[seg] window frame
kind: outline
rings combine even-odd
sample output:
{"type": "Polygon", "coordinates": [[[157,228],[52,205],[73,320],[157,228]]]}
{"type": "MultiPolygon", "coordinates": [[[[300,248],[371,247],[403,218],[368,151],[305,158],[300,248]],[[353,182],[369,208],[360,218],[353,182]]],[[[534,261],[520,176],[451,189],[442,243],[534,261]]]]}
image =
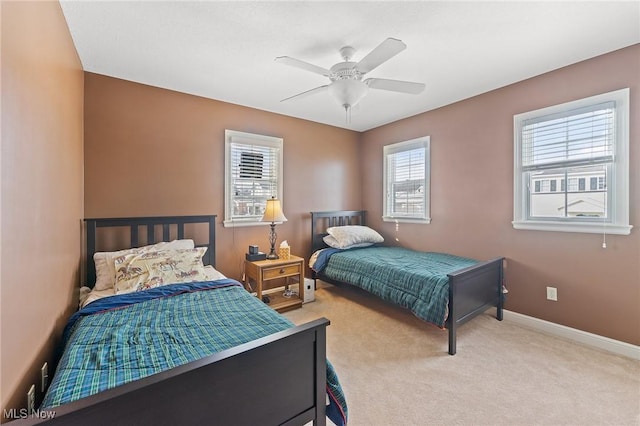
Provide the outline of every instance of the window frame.
{"type": "MultiPolygon", "coordinates": [[[[632,227],[629,223],[629,88],[618,90],[520,114],[514,115],[514,219],[512,223],[515,229],[569,232],[629,235],[632,227]],[[523,123],[528,120],[549,115],[562,113],[611,101],[615,102],[615,111],[613,153],[613,161],[607,165],[607,183],[606,187],[609,213],[607,219],[581,218],[574,217],[566,218],[530,218],[528,179],[528,172],[522,170],[522,154],[523,148],[522,133],[523,123]]],[[[571,189],[570,178],[567,182],[567,190],[571,189]]]]}
{"type": "Polygon", "coordinates": [[[232,194],[232,187],[234,181],[231,168],[233,151],[232,144],[256,145],[276,150],[278,164],[276,168],[276,188],[277,193],[269,195],[277,197],[283,204],[283,139],[278,137],[267,136],[225,129],[225,166],[224,170],[225,176],[225,214],[223,223],[223,227],[255,226],[264,226],[269,224],[254,216],[245,219],[234,217],[232,213],[232,205],[235,198],[232,194]]]}
{"type": "Polygon", "coordinates": [[[424,136],[418,138],[383,146],[383,216],[382,218],[384,222],[405,223],[415,223],[428,224],[431,222],[430,211],[430,157],[430,136],[424,136]],[[424,177],[425,181],[423,189],[423,208],[424,214],[420,216],[400,215],[394,215],[391,211],[390,199],[391,195],[388,190],[390,183],[388,179],[389,173],[389,161],[390,155],[413,150],[419,148],[425,148],[424,168],[424,177]]]}

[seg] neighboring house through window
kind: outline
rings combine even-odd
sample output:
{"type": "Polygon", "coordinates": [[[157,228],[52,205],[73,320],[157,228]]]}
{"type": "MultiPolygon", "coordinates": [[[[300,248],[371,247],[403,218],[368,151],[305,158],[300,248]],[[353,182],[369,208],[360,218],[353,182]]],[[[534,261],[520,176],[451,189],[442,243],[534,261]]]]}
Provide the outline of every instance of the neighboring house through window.
{"type": "Polygon", "coordinates": [[[429,203],[430,181],[430,136],[420,138],[385,146],[383,152],[384,159],[383,208],[383,220],[397,222],[411,222],[430,223],[430,208],[429,203]]]}
{"type": "Polygon", "coordinates": [[[283,140],[279,138],[259,135],[229,130],[225,130],[225,211],[224,226],[243,226],[264,224],[261,221],[266,205],[266,200],[272,197],[278,198],[282,201],[282,170],[283,140]]]}
{"type": "Polygon", "coordinates": [[[629,88],[514,116],[514,149],[515,153],[514,190],[514,228],[536,230],[597,233],[630,234],[629,214],[629,88]]]}

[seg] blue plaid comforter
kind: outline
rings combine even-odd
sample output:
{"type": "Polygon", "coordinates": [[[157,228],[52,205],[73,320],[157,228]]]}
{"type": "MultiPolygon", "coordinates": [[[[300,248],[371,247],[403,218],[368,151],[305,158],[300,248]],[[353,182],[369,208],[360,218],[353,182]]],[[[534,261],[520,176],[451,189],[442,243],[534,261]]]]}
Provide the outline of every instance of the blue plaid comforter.
{"type": "MultiPolygon", "coordinates": [[[[291,327],[292,323],[246,292],[236,280],[225,279],[216,281],[167,285],[139,292],[109,297],[95,301],[73,315],[66,326],[63,336],[64,350],[52,382],[40,409],[49,409],[210,355],[221,351],[291,327]]],[[[327,361],[327,388],[330,404],[327,408],[327,416],[338,425],[346,424],[347,410],[345,398],[332,365],[327,361]]]]}
{"type": "Polygon", "coordinates": [[[476,264],[477,260],[441,253],[421,252],[399,247],[374,247],[343,250],[329,249],[319,255],[313,270],[321,272],[328,278],[360,287],[387,301],[411,310],[417,317],[443,328],[448,315],[449,283],[448,274],[476,264]]]}

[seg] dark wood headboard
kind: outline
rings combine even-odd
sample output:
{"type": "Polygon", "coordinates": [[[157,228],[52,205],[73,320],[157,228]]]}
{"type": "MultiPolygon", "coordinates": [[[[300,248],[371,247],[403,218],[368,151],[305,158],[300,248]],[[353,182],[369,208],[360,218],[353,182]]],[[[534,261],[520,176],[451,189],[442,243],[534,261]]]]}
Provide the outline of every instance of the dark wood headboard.
{"type": "Polygon", "coordinates": [[[144,245],[152,244],[162,241],[169,241],[173,239],[191,238],[197,241],[195,235],[185,235],[185,224],[208,224],[208,242],[201,244],[196,243],[196,247],[208,247],[203,260],[203,264],[215,266],[215,223],[216,215],[201,215],[199,216],[170,216],[115,218],[88,218],[84,219],[86,223],[86,286],[93,287],[96,280],[96,272],[93,257],[97,250],[97,228],[106,228],[129,227],[129,244],[115,249],[117,250],[141,246],[140,241],[144,241],[144,245]],[[161,237],[157,238],[156,230],[162,229],[161,237]],[[142,233],[143,238],[140,238],[140,227],[144,227],[142,233]]]}
{"type": "Polygon", "coordinates": [[[333,211],[311,212],[312,219],[311,224],[311,254],[317,250],[328,247],[322,239],[327,235],[326,229],[334,226],[357,225],[366,225],[366,210],[340,210],[338,211],[333,211]]]}

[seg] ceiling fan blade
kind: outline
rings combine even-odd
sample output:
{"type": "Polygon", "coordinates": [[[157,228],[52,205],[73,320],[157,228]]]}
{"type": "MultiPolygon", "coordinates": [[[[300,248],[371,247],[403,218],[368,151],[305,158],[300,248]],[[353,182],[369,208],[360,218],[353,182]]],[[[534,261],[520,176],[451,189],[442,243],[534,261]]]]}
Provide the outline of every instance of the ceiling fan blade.
{"type": "Polygon", "coordinates": [[[356,64],[355,68],[362,74],[369,72],[397,54],[404,50],[407,46],[400,40],[392,38],[388,38],[380,44],[372,51],[356,64]]]}
{"type": "Polygon", "coordinates": [[[329,76],[330,72],[329,70],[297,59],[286,56],[279,57],[275,57],[275,61],[280,63],[298,68],[318,74],[325,76],[329,76]]]}
{"type": "Polygon", "coordinates": [[[326,89],[330,86],[328,85],[323,85],[298,94],[292,96],[281,100],[281,102],[287,101],[296,98],[301,98],[323,91],[328,90],[326,89]]]}
{"type": "Polygon", "coordinates": [[[371,88],[405,93],[412,94],[418,94],[422,92],[425,87],[425,83],[420,83],[396,80],[374,78],[370,78],[363,81],[371,88]]]}

